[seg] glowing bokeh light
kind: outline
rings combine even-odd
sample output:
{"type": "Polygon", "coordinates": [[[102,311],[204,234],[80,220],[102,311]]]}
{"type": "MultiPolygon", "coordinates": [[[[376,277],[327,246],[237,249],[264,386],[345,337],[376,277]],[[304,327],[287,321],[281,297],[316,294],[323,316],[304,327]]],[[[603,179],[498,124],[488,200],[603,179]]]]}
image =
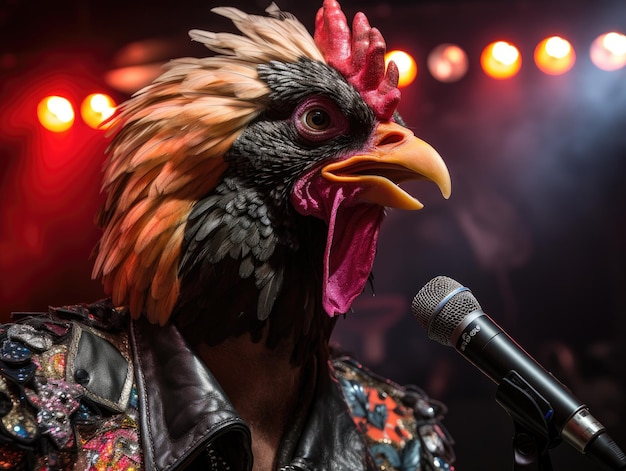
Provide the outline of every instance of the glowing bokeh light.
{"type": "Polygon", "coordinates": [[[506,79],[512,77],[517,74],[521,67],[522,60],[521,55],[517,47],[506,41],[495,41],[486,46],[482,51],[480,61],[484,72],[489,76],[496,79],[506,79]]]}
{"type": "Polygon", "coordinates": [[[560,75],[569,71],[574,65],[576,58],[574,49],[569,41],[559,36],[551,36],[541,41],[535,49],[534,54],[535,63],[540,70],[545,73],[551,75],[560,75]]]}
{"type": "Polygon", "coordinates": [[[148,85],[163,72],[163,67],[161,63],[156,64],[150,64],[122,67],[108,71],[105,75],[105,81],[110,87],[126,94],[132,95],[138,90],[148,85]]]}
{"type": "Polygon", "coordinates": [[[92,128],[97,129],[102,129],[107,127],[101,124],[116,112],[115,111],[116,104],[110,96],[102,93],[92,93],[83,100],[81,107],[81,115],[86,124],[92,128]]]}
{"type": "Polygon", "coordinates": [[[391,60],[397,65],[399,72],[399,78],[398,87],[405,87],[411,84],[416,78],[418,70],[416,62],[410,54],[400,50],[393,50],[385,54],[385,63],[387,66],[391,60]]]}
{"type": "Polygon", "coordinates": [[[590,50],[590,58],[594,65],[599,68],[606,71],[612,71],[620,69],[626,65],[626,35],[616,32],[610,32],[601,35],[596,38],[591,45],[590,50]]]}
{"type": "Polygon", "coordinates": [[[47,129],[54,132],[64,132],[71,128],[74,122],[75,116],[73,107],[69,100],[63,97],[57,96],[48,96],[41,100],[37,107],[37,115],[40,123],[47,129]]]}
{"type": "Polygon", "coordinates": [[[438,46],[431,51],[427,60],[427,66],[432,76],[437,80],[441,82],[448,83],[455,82],[464,77],[468,69],[468,59],[467,55],[463,49],[456,45],[446,43],[438,46]]]}

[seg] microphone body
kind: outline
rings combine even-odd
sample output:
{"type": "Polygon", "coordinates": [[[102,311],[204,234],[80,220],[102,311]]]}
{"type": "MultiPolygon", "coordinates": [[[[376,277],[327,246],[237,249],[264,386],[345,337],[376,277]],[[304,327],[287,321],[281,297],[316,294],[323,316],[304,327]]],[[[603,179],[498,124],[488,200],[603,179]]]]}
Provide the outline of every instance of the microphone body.
{"type": "Polygon", "coordinates": [[[514,418],[531,430],[545,436],[553,432],[576,449],[608,469],[619,470],[626,469],[626,456],[609,436],[602,424],[591,415],[586,405],[573,395],[570,390],[539,364],[484,312],[469,290],[450,278],[438,276],[422,288],[413,301],[413,313],[432,339],[454,348],[495,383],[512,382],[541,404],[539,417],[535,414],[529,414],[512,401],[497,400],[514,418]]]}

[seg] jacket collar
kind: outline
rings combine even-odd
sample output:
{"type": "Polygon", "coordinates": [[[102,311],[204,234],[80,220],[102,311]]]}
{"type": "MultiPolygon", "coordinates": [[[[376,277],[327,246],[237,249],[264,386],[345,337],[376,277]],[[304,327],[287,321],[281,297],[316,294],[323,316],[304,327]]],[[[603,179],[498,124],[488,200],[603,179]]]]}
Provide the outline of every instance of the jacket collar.
{"type": "Polygon", "coordinates": [[[332,373],[332,367],[326,363],[327,368],[320,368],[315,396],[307,418],[301,433],[293,458],[292,465],[306,470],[316,471],[337,470],[366,471],[377,470],[369,453],[364,439],[357,429],[344,398],[338,382],[332,373]]]}
{"type": "Polygon", "coordinates": [[[139,402],[141,436],[146,471],[160,471],[183,469],[200,453],[206,449],[208,444],[222,438],[228,439],[237,443],[239,463],[231,469],[244,471],[250,469],[252,461],[250,431],[227,399],[223,391],[211,373],[189,348],[177,329],[170,325],[163,327],[152,325],[143,318],[131,323],[130,338],[136,370],[136,377],[139,402]]]}
{"type": "MultiPolygon", "coordinates": [[[[234,444],[230,465],[232,470],[249,471],[252,467],[251,437],[249,428],[238,414],[213,375],[187,345],[179,331],[172,324],[163,327],[152,325],[143,318],[131,323],[130,338],[135,366],[139,403],[141,435],[146,471],[171,471],[185,468],[211,443],[224,439],[224,443],[234,444]]],[[[319,368],[317,385],[311,408],[298,437],[291,438],[294,442],[291,466],[296,469],[322,471],[332,469],[367,471],[376,469],[367,451],[367,446],[355,426],[338,383],[327,368],[319,368]]]]}

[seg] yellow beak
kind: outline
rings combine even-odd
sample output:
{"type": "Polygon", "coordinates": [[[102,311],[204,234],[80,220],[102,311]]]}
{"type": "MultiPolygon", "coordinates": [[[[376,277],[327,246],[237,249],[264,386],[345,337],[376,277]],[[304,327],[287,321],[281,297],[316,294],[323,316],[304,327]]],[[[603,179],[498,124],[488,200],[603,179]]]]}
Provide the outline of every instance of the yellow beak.
{"type": "Polygon", "coordinates": [[[322,176],[332,182],[354,183],[365,188],[360,196],[364,201],[394,208],[413,210],[421,209],[423,204],[399,187],[399,183],[410,180],[431,180],[438,186],[443,196],[447,199],[451,192],[451,182],[447,167],[438,153],[430,145],[416,137],[411,131],[404,127],[392,122],[384,122],[379,124],[374,133],[373,146],[365,153],[354,155],[344,160],[328,164],[322,170],[322,176]]]}

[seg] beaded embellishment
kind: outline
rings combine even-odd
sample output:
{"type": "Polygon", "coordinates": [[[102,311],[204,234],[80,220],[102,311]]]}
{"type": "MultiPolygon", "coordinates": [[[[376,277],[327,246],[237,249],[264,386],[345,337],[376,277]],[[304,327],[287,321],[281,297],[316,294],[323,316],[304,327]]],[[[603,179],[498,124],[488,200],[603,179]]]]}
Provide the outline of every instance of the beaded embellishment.
{"type": "Polygon", "coordinates": [[[80,330],[89,333],[102,332],[99,342],[112,342],[110,348],[118,352],[122,362],[130,359],[124,326],[124,313],[113,309],[107,301],[90,304],[51,309],[47,314],[15,313],[16,323],[0,325],[0,471],[19,471],[35,469],[39,471],[102,470],[120,471],[125,470],[140,471],[142,464],[137,417],[137,396],[134,388],[123,396],[124,404],[112,404],[91,391],[79,381],[81,376],[70,370],[80,352],[79,346],[73,344],[80,330]],[[116,335],[106,335],[114,330],[116,335]]]}
{"type": "Polygon", "coordinates": [[[375,375],[350,358],[341,358],[333,361],[333,367],[357,428],[364,436],[374,461],[381,471],[453,471],[454,453],[452,447],[453,441],[440,421],[445,410],[444,406],[428,398],[425,393],[415,388],[404,388],[390,381],[375,375]]]}

